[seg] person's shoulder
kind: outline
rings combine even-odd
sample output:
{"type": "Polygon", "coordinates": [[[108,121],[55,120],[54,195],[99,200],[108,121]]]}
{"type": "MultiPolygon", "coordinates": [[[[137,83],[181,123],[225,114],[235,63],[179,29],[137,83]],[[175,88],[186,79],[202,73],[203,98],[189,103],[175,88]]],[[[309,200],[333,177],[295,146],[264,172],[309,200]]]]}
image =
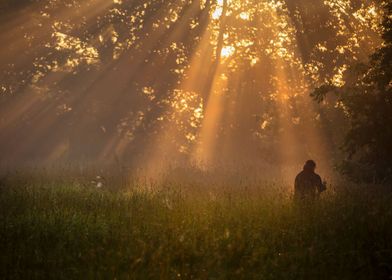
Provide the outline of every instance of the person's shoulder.
{"type": "Polygon", "coordinates": [[[314,174],[314,178],[316,178],[316,179],[321,181],[321,176],[319,174],[315,173],[314,174]]]}
{"type": "Polygon", "coordinates": [[[296,176],[296,178],[299,178],[304,176],[305,175],[304,171],[299,172],[296,176]]]}

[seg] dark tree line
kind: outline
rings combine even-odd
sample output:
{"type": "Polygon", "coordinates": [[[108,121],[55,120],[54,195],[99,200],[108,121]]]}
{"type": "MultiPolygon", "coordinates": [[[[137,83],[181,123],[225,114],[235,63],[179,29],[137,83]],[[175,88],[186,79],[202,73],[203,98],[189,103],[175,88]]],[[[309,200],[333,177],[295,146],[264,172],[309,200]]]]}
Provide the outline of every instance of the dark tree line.
{"type": "Polygon", "coordinates": [[[342,148],[347,158],[340,163],[339,168],[345,174],[358,181],[368,181],[384,182],[392,180],[392,65],[392,3],[384,3],[385,16],[382,23],[384,44],[370,58],[368,63],[353,64],[345,76],[345,84],[339,88],[330,84],[325,84],[314,91],[312,95],[319,102],[323,101],[328,93],[335,93],[348,120],[349,125],[342,148]]]}

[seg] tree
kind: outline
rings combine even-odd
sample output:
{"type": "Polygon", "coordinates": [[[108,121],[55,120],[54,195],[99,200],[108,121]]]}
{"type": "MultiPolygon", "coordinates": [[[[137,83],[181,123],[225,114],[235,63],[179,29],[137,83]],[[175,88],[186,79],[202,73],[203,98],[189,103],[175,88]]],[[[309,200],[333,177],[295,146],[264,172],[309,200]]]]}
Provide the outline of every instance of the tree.
{"type": "Polygon", "coordinates": [[[392,129],[391,125],[392,121],[392,22],[391,15],[392,3],[384,3],[384,19],[382,23],[384,44],[371,57],[368,64],[356,64],[350,67],[345,76],[344,85],[336,86],[331,83],[323,85],[312,93],[313,98],[321,103],[328,93],[335,93],[338,97],[338,103],[349,120],[349,127],[342,148],[347,157],[339,166],[342,173],[358,181],[388,182],[392,181],[392,129]]]}
{"type": "Polygon", "coordinates": [[[296,154],[308,157],[322,153],[329,159],[329,152],[334,150],[336,141],[329,141],[336,126],[333,121],[324,122],[324,115],[309,106],[308,91],[332,78],[354,59],[363,60],[380,44],[378,29],[380,20],[378,0],[291,0],[203,1],[147,0],[98,1],[92,0],[25,0],[18,2],[6,0],[0,4],[0,39],[6,43],[0,50],[0,126],[1,133],[0,148],[2,159],[23,160],[27,158],[76,160],[87,158],[93,160],[111,158],[116,151],[126,159],[134,159],[136,153],[150,154],[151,148],[169,125],[174,127],[169,141],[178,148],[179,158],[190,156],[200,143],[204,116],[212,89],[219,92],[221,117],[211,133],[219,147],[213,150],[214,158],[232,160],[237,156],[249,161],[256,160],[287,164],[287,156],[281,156],[282,147],[292,146],[296,154]],[[324,141],[315,141],[314,134],[324,141]]]}

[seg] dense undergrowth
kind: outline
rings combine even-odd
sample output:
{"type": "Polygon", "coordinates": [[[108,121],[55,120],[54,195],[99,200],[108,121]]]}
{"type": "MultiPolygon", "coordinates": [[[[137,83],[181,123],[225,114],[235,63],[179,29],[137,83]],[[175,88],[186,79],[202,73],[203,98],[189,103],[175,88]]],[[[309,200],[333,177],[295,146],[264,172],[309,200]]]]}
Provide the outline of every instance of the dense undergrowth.
{"type": "Polygon", "coordinates": [[[175,182],[146,187],[136,181],[130,185],[112,186],[110,180],[105,180],[103,184],[75,179],[40,179],[18,175],[5,178],[0,188],[0,279],[7,279],[253,279],[392,279],[392,192],[387,187],[350,185],[344,184],[331,188],[313,205],[296,205],[292,202],[290,190],[278,183],[240,180],[232,184],[196,184],[175,182]]]}

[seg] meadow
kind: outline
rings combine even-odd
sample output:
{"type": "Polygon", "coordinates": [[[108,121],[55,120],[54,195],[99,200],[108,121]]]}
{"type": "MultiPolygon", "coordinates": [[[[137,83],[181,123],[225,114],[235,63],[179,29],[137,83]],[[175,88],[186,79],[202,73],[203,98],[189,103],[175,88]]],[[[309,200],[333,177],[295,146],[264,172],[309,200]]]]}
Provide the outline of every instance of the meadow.
{"type": "Polygon", "coordinates": [[[200,175],[189,181],[176,179],[147,184],[134,180],[82,175],[71,177],[65,174],[58,176],[21,172],[2,176],[0,191],[0,279],[392,279],[392,190],[385,186],[359,185],[341,182],[329,186],[329,190],[313,205],[304,206],[293,203],[290,186],[278,181],[246,179],[236,176],[213,180],[213,175],[200,175]]]}

